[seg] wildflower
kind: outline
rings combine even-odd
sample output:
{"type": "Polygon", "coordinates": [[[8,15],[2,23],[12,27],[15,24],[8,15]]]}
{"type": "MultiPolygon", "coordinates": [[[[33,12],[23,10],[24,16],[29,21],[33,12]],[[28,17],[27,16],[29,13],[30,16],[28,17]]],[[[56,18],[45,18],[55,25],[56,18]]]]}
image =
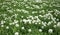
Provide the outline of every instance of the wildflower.
{"type": "Polygon", "coordinates": [[[50,22],[49,21],[47,25],[50,25],[52,23],[50,22]]]}
{"type": "Polygon", "coordinates": [[[15,10],[21,12],[21,10],[19,9],[17,9],[15,10]]]}
{"type": "Polygon", "coordinates": [[[39,32],[42,32],[42,29],[39,29],[39,32]]]}
{"type": "Polygon", "coordinates": [[[38,16],[42,17],[44,16],[40,15],[38,16]]]}
{"type": "Polygon", "coordinates": [[[14,23],[18,23],[18,20],[14,20],[14,23]]]}
{"type": "Polygon", "coordinates": [[[35,16],[35,18],[38,18],[38,16],[35,16]]]}
{"type": "Polygon", "coordinates": [[[21,16],[22,19],[24,16],[21,16]]]}
{"type": "Polygon", "coordinates": [[[31,21],[33,20],[28,19],[27,21],[28,21],[30,25],[31,23],[31,21]]]}
{"type": "Polygon", "coordinates": [[[1,23],[2,24],[4,24],[6,22],[2,20],[1,23]]]}
{"type": "Polygon", "coordinates": [[[37,20],[33,20],[32,23],[35,23],[36,21],[37,20]]]}
{"type": "Polygon", "coordinates": [[[34,12],[33,10],[32,14],[36,13],[34,12]]]}
{"type": "Polygon", "coordinates": [[[6,29],[9,29],[9,26],[7,26],[6,29]]]}
{"type": "Polygon", "coordinates": [[[59,21],[59,19],[55,19],[58,21],[59,21]]]}
{"type": "Polygon", "coordinates": [[[20,28],[23,29],[24,29],[24,27],[20,28]]]}
{"type": "Polygon", "coordinates": [[[4,25],[1,25],[1,27],[4,27],[4,25]]]}
{"type": "Polygon", "coordinates": [[[17,27],[19,27],[19,24],[14,25],[17,27]]]}
{"type": "Polygon", "coordinates": [[[42,0],[35,0],[35,2],[39,2],[42,3],[42,0]]]}
{"type": "Polygon", "coordinates": [[[57,25],[57,27],[60,27],[60,22],[58,22],[57,25]]]}
{"type": "Polygon", "coordinates": [[[6,10],[10,13],[13,13],[13,10],[6,10]]]}
{"type": "Polygon", "coordinates": [[[38,9],[41,8],[37,5],[33,5],[33,7],[38,9]]]}
{"type": "Polygon", "coordinates": [[[15,6],[17,5],[12,5],[15,6]]]}
{"type": "Polygon", "coordinates": [[[9,25],[12,25],[14,23],[9,23],[9,25]]]}
{"type": "Polygon", "coordinates": [[[56,28],[57,25],[52,26],[55,28],[56,28]]]}
{"type": "Polygon", "coordinates": [[[45,26],[41,26],[42,30],[44,27],[45,26]]]}
{"type": "Polygon", "coordinates": [[[22,22],[27,23],[27,20],[25,19],[22,20],[24,21],[22,22]]]}
{"type": "Polygon", "coordinates": [[[31,29],[28,29],[28,32],[31,32],[31,29]]]}
{"type": "Polygon", "coordinates": [[[51,33],[53,32],[53,29],[49,29],[48,32],[51,33]]]}
{"type": "Polygon", "coordinates": [[[15,32],[15,35],[19,35],[19,32],[15,32]]]}
{"type": "Polygon", "coordinates": [[[41,24],[40,22],[39,24],[41,24]]]}
{"type": "Polygon", "coordinates": [[[29,0],[24,0],[24,2],[27,2],[29,0]]]}

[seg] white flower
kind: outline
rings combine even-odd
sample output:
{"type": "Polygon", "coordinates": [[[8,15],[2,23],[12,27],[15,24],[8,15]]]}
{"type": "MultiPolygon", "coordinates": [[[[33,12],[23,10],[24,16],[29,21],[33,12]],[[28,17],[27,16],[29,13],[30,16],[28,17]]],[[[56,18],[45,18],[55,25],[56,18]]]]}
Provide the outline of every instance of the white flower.
{"type": "Polygon", "coordinates": [[[38,16],[35,16],[35,18],[38,18],[38,16]]]}
{"type": "Polygon", "coordinates": [[[59,19],[55,19],[58,21],[59,21],[59,19]]]}
{"type": "Polygon", "coordinates": [[[29,0],[24,0],[26,2],[29,0]]]}
{"type": "Polygon", "coordinates": [[[57,25],[52,26],[55,28],[56,28],[57,25]]]}
{"type": "Polygon", "coordinates": [[[30,25],[31,23],[31,21],[33,20],[28,19],[27,21],[28,21],[30,25]]]}
{"type": "Polygon", "coordinates": [[[39,23],[34,23],[37,24],[39,23]]]}
{"type": "Polygon", "coordinates": [[[15,32],[15,35],[19,35],[19,32],[15,32]]]}
{"type": "Polygon", "coordinates": [[[36,2],[40,2],[41,4],[42,0],[35,0],[36,2]]]}
{"type": "Polygon", "coordinates": [[[19,24],[14,25],[17,27],[19,27],[19,24]]]}
{"type": "Polygon", "coordinates": [[[10,13],[13,13],[13,11],[11,10],[6,10],[10,13]]]}
{"type": "Polygon", "coordinates": [[[41,25],[46,26],[46,23],[44,22],[41,23],[43,24],[41,25]]]}
{"type": "Polygon", "coordinates": [[[32,14],[36,13],[34,12],[33,10],[32,14]]]}
{"type": "Polygon", "coordinates": [[[52,23],[50,22],[49,21],[47,25],[50,25],[52,23]]]}
{"type": "Polygon", "coordinates": [[[15,10],[21,12],[21,10],[19,9],[17,9],[15,10]]]}
{"type": "Polygon", "coordinates": [[[39,29],[39,32],[42,32],[42,29],[39,29]]]}
{"type": "Polygon", "coordinates": [[[14,23],[9,23],[9,25],[12,25],[14,23]]]}
{"type": "Polygon", "coordinates": [[[2,20],[1,23],[2,24],[4,24],[6,22],[2,20]]]}
{"type": "Polygon", "coordinates": [[[23,22],[25,23],[29,22],[25,19],[23,19],[23,22]]]}
{"type": "Polygon", "coordinates": [[[41,26],[42,30],[44,27],[45,26],[41,26]]]}
{"type": "Polygon", "coordinates": [[[40,22],[39,24],[41,24],[40,22]]]}
{"type": "Polygon", "coordinates": [[[41,8],[37,5],[33,5],[33,7],[38,9],[41,8]]]}
{"type": "Polygon", "coordinates": [[[6,29],[9,29],[9,26],[7,26],[6,29]]]}
{"type": "Polygon", "coordinates": [[[18,20],[14,20],[14,23],[18,23],[18,20]]]}
{"type": "Polygon", "coordinates": [[[28,13],[26,14],[30,13],[26,10],[22,9],[23,14],[24,13],[28,13]]]}
{"type": "Polygon", "coordinates": [[[23,29],[24,29],[24,27],[20,28],[23,29]]]}
{"type": "Polygon", "coordinates": [[[31,32],[31,29],[28,29],[28,32],[31,32]]]}
{"type": "Polygon", "coordinates": [[[4,25],[1,25],[1,27],[4,27],[4,25]]]}
{"type": "Polygon", "coordinates": [[[42,17],[44,16],[40,15],[38,16],[42,17]]]}
{"type": "Polygon", "coordinates": [[[37,20],[33,20],[32,23],[35,23],[36,21],[37,20]]]}
{"type": "Polygon", "coordinates": [[[22,19],[24,16],[21,16],[22,19]]]}
{"type": "Polygon", "coordinates": [[[13,25],[16,23],[12,22],[13,25]]]}
{"type": "Polygon", "coordinates": [[[53,32],[53,29],[49,29],[48,32],[51,33],[53,32]]]}
{"type": "Polygon", "coordinates": [[[59,23],[58,21],[57,26],[60,27],[60,22],[59,23]]]}
{"type": "Polygon", "coordinates": [[[15,6],[17,5],[12,5],[15,6]]]}
{"type": "Polygon", "coordinates": [[[17,18],[18,14],[14,14],[15,18],[17,18]]]}

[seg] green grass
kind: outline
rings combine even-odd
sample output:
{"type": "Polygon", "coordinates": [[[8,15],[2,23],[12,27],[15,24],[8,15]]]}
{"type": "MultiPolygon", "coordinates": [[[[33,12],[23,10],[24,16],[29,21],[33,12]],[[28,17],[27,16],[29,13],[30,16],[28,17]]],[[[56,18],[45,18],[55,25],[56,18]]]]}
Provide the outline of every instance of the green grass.
{"type": "MultiPolygon", "coordinates": [[[[15,0],[14,1],[12,0],[11,1],[9,0],[8,2],[7,0],[0,0],[0,35],[14,35],[15,32],[19,32],[19,35],[60,35],[60,26],[59,27],[58,26],[54,28],[53,26],[58,24],[59,21],[60,22],[60,3],[59,0],[56,1],[56,0],[53,1],[53,0],[45,0],[45,1],[44,0],[42,0],[42,2],[37,2],[35,0],[28,0],[28,1],[24,1],[24,0],[15,0]],[[25,24],[24,22],[20,22],[21,20],[26,19],[27,20],[27,17],[29,17],[31,15],[31,16],[35,17],[35,16],[38,16],[39,20],[41,20],[41,22],[38,22],[36,25],[35,23],[31,23],[30,25],[28,22],[25,24]],[[12,24],[11,26],[10,23],[13,23],[14,22],[14,20],[17,20],[19,22],[17,23],[19,25],[19,27],[17,27],[15,26],[16,24],[12,24]],[[38,15],[42,15],[43,16],[49,13],[49,11],[53,11],[53,12],[50,12],[51,15],[48,16],[47,17],[42,17],[38,15]],[[44,28],[41,28],[43,25],[42,22],[46,22],[47,23],[46,26],[44,26],[44,28]],[[51,17],[53,16],[53,18],[57,18],[55,20],[56,23],[55,24],[53,19],[51,19],[51,17]],[[53,32],[51,33],[48,32],[49,29],[53,29],[53,32]],[[50,25],[47,25],[48,24],[48,22],[52,21],[52,23],[50,25]],[[33,30],[31,32],[28,32],[28,29],[30,29],[33,30]],[[1,24],[1,21],[5,21],[5,23],[1,24]],[[42,32],[39,32],[39,29],[42,29],[42,32]],[[21,29],[21,27],[24,27],[25,29],[23,30],[23,29],[21,29]],[[6,29],[7,26],[9,27],[9,29],[6,29]],[[26,10],[28,13],[24,13],[26,10]],[[36,12],[36,13],[32,14],[32,12],[36,12]],[[50,19],[48,19],[48,17],[50,17],[50,19]],[[58,13],[58,14],[55,14],[55,13],[58,13]],[[15,14],[18,14],[18,15],[15,15],[15,14]],[[35,7],[34,5],[36,5],[35,7]],[[5,13],[6,15],[4,15],[5,13]],[[23,18],[21,16],[23,16],[23,18]],[[59,20],[57,20],[58,18],[59,20]],[[41,23],[40,25],[39,23],[41,23]],[[2,25],[4,26],[2,27],[2,25]],[[45,2],[45,1],[47,1],[45,2]],[[37,7],[37,6],[39,6],[37,7]],[[51,15],[53,15],[51,16],[51,15]],[[47,18],[45,19],[45,18],[47,18]],[[41,12],[41,13],[40,12],[41,12]],[[14,15],[15,15],[15,16],[14,15]],[[57,15],[57,16],[56,16],[57,15]]],[[[30,17],[29,19],[33,20],[30,17]]],[[[34,19],[34,20],[37,20],[37,19],[34,19]]],[[[32,21],[33,22],[33,21],[32,21]]],[[[60,23],[59,23],[60,24],[60,23]]]]}

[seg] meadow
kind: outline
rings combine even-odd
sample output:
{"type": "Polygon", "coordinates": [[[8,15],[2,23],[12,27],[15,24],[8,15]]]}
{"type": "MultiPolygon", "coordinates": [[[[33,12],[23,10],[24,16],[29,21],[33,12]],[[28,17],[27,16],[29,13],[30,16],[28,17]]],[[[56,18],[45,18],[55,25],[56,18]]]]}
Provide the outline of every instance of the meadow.
{"type": "Polygon", "coordinates": [[[60,35],[60,1],[58,0],[0,0],[0,35],[60,35]]]}

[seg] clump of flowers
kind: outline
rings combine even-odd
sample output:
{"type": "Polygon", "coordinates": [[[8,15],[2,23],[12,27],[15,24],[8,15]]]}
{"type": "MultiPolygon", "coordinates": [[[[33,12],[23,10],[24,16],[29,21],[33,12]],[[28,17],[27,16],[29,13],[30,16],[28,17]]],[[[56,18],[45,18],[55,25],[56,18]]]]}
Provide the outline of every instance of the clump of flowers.
{"type": "Polygon", "coordinates": [[[9,35],[14,35],[12,34],[17,35],[30,35],[28,34],[32,35],[30,34],[34,35],[32,34],[38,34],[36,33],[40,34],[44,33],[43,34],[45,33],[46,35],[49,34],[49,33],[55,35],[52,33],[59,34],[60,34],[60,33],[57,32],[60,32],[60,10],[59,6],[60,8],[60,3],[56,1],[49,1],[35,0],[11,0],[13,1],[3,0],[5,1],[0,1],[0,32],[1,34],[0,35],[6,35],[4,34],[9,35]],[[18,31],[18,32],[17,33],[17,31],[18,31]]]}

